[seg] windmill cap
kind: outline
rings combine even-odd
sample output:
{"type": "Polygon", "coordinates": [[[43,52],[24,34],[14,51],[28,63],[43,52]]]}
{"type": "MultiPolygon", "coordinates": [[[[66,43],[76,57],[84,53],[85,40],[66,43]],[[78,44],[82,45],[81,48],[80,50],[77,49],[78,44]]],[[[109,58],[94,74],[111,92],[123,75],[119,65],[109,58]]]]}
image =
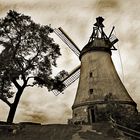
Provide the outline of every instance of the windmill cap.
{"type": "Polygon", "coordinates": [[[108,40],[103,39],[99,38],[95,38],[93,41],[89,42],[88,41],[88,45],[87,43],[84,48],[82,50],[80,54],[80,58],[79,56],[80,60],[82,56],[88,52],[98,51],[109,52],[107,53],[111,54],[110,46],[108,40]]]}

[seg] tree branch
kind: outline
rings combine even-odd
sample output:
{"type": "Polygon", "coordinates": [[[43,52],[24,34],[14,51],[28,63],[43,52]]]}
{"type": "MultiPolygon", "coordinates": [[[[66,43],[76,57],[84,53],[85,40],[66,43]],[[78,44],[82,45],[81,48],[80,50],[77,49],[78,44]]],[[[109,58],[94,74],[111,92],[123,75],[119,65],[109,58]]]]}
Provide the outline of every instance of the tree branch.
{"type": "Polygon", "coordinates": [[[12,104],[5,98],[1,97],[0,98],[3,102],[5,102],[10,108],[12,104]]]}
{"type": "Polygon", "coordinates": [[[1,41],[0,39],[0,44],[4,45],[5,46],[11,45],[11,44],[4,41],[1,41]]]}
{"type": "Polygon", "coordinates": [[[17,89],[21,88],[21,87],[16,80],[17,79],[13,79],[12,81],[16,87],[17,89]]]}
{"type": "Polygon", "coordinates": [[[26,82],[26,78],[24,74],[21,74],[22,76],[23,81],[26,82]]]}
{"type": "Polygon", "coordinates": [[[29,79],[34,78],[34,76],[31,76],[27,78],[27,83],[29,79]]]}
{"type": "Polygon", "coordinates": [[[15,58],[15,60],[19,66],[22,70],[23,72],[24,70],[24,68],[22,64],[19,60],[19,58],[15,58]]]}
{"type": "MultiPolygon", "coordinates": [[[[27,62],[27,66],[26,67],[22,67],[23,69],[23,74],[25,72],[33,66],[34,66],[38,66],[34,64],[34,65],[32,63],[35,58],[38,58],[36,57],[40,54],[39,53],[38,51],[37,54],[35,56],[28,60],[29,59],[25,59],[22,55],[18,55],[27,62]]],[[[20,63],[20,65],[21,65],[21,64],[20,63]]]]}
{"type": "Polygon", "coordinates": [[[15,49],[13,52],[13,58],[15,58],[17,51],[19,47],[19,45],[21,41],[21,36],[18,36],[17,39],[18,39],[18,43],[16,44],[15,49]]]}
{"type": "Polygon", "coordinates": [[[25,87],[32,87],[37,84],[29,84],[25,87]]]}
{"type": "MultiPolygon", "coordinates": [[[[37,58],[37,56],[39,55],[39,52],[37,52],[37,54],[30,60],[33,61],[34,59],[37,58]]],[[[39,50],[38,50],[39,51],[39,50]]]]}

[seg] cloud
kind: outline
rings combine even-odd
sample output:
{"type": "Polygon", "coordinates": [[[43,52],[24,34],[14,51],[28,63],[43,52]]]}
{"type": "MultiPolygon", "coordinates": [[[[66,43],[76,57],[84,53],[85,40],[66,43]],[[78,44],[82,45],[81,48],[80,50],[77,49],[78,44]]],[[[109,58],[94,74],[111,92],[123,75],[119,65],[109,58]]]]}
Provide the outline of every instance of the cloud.
{"type": "Polygon", "coordinates": [[[53,93],[51,93],[47,92],[46,88],[39,88],[39,89],[35,87],[36,88],[28,88],[22,96],[21,101],[18,107],[15,119],[15,122],[24,121],[29,121],[43,123],[67,123],[67,119],[70,118],[71,118],[71,107],[74,97],[74,93],[70,94],[66,94],[58,96],[54,96],[53,93]]]}
{"type": "Polygon", "coordinates": [[[120,10],[121,3],[120,5],[121,2],[118,0],[117,1],[115,0],[99,0],[101,1],[97,1],[96,5],[95,9],[96,7],[96,12],[99,13],[108,11],[109,12],[114,12],[115,10],[115,12],[120,10]]]}

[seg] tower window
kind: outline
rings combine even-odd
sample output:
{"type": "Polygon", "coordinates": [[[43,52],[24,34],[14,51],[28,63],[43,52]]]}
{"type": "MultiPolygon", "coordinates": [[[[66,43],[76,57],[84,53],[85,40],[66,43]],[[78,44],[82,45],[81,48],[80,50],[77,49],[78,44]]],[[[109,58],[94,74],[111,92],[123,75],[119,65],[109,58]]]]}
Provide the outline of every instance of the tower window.
{"type": "Polygon", "coordinates": [[[77,114],[75,112],[74,116],[77,117],[77,114]]]}
{"type": "Polygon", "coordinates": [[[93,89],[91,89],[89,90],[90,94],[93,94],[93,89]]]}
{"type": "Polygon", "coordinates": [[[92,77],[92,72],[90,72],[89,76],[92,77]]]}

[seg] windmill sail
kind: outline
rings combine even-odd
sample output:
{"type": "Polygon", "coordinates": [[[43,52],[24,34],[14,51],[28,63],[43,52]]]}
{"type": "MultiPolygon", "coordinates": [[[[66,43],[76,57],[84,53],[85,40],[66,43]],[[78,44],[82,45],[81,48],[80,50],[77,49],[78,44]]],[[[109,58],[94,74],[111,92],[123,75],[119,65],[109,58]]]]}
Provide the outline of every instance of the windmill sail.
{"type": "Polygon", "coordinates": [[[67,44],[67,45],[79,58],[80,52],[80,50],[77,46],[70,38],[64,31],[61,27],[57,29],[55,27],[54,32],[57,33],[55,34],[59,36],[62,41],[66,44],[67,44]]]}
{"type": "Polygon", "coordinates": [[[69,86],[75,81],[79,78],[80,72],[80,66],[79,66],[71,72],[69,76],[64,79],[63,82],[65,84],[65,88],[69,86]]]}
{"type": "MultiPolygon", "coordinates": [[[[78,79],[80,74],[80,66],[79,66],[73,70],[69,75],[69,76],[62,80],[62,82],[65,86],[65,88],[63,89],[65,89],[78,79]]],[[[56,96],[60,94],[60,93],[62,93],[57,90],[56,90],[51,91],[55,94],[53,95],[57,95],[56,96]]]]}
{"type": "Polygon", "coordinates": [[[113,34],[112,34],[109,39],[110,41],[113,45],[117,42],[118,42],[118,38],[113,34]]]}

